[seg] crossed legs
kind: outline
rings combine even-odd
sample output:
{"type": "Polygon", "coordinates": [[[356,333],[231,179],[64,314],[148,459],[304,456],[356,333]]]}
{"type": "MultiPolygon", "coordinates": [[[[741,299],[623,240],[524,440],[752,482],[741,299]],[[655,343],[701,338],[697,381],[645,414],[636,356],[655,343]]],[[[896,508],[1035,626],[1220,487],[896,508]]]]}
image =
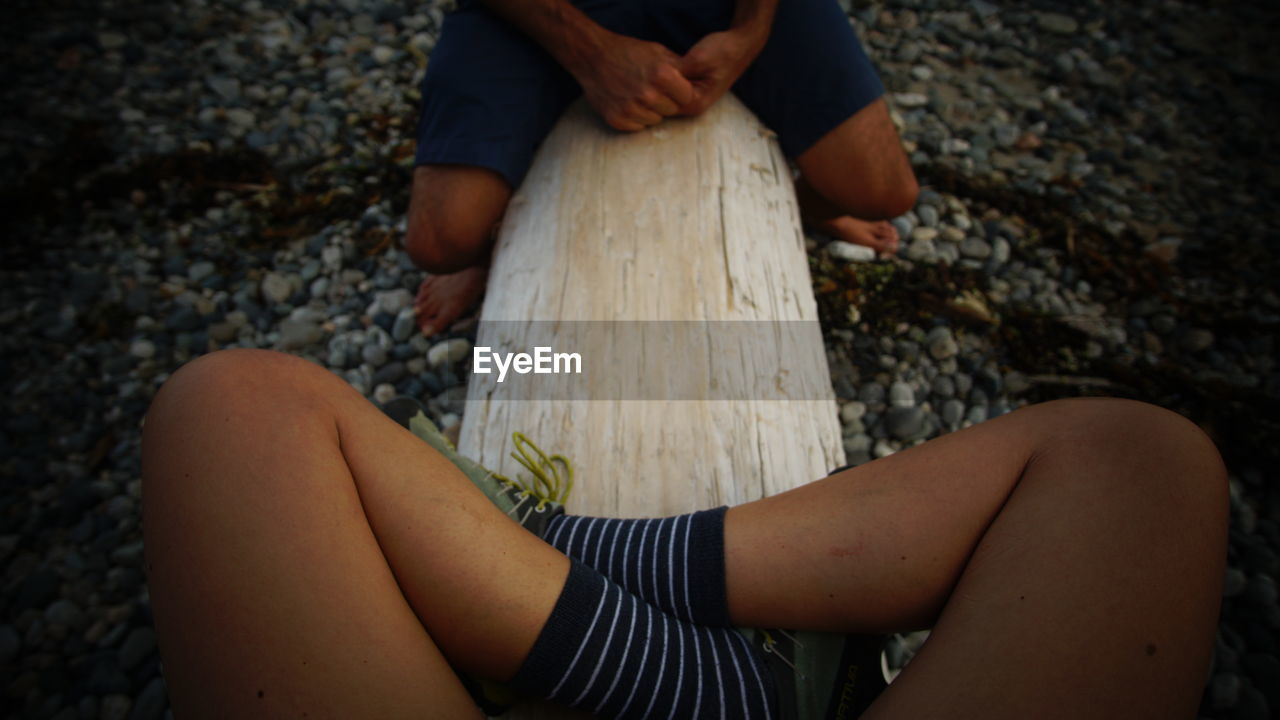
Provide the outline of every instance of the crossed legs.
{"type": "MultiPolygon", "coordinates": [[[[1207,670],[1225,553],[1226,501],[1224,470],[1210,442],[1188,422],[1166,411],[1126,401],[1081,400],[1028,408],[777,496],[733,508],[725,518],[727,587],[731,618],[740,625],[842,630],[936,628],[925,648],[869,712],[870,717],[1191,716],[1207,670]]],[[[538,635],[568,574],[568,559],[506,518],[451,465],[324,369],[288,355],[237,349],[200,358],[177,372],[161,390],[147,416],[143,447],[145,528],[151,596],[175,712],[180,716],[464,717],[478,714],[445,661],[499,681],[514,674],[538,635]]]]}

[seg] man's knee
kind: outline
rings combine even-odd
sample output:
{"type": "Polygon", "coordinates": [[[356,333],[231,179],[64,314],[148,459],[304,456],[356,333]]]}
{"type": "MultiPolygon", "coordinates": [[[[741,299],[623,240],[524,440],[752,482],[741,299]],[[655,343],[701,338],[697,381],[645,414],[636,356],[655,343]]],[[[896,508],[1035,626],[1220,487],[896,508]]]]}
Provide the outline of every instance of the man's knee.
{"type": "Polygon", "coordinates": [[[869,219],[889,219],[901,216],[915,207],[919,192],[919,186],[914,172],[907,166],[902,172],[898,173],[893,182],[885,187],[883,191],[879,196],[872,199],[872,203],[878,217],[869,219]]]}
{"type": "Polygon", "coordinates": [[[424,165],[415,170],[407,229],[404,244],[411,261],[431,273],[453,273],[485,262],[490,249],[493,229],[505,210],[512,191],[505,180],[496,172],[482,168],[467,166],[424,165]]]}
{"type": "Polygon", "coordinates": [[[486,252],[490,232],[454,228],[426,217],[412,218],[406,233],[404,243],[405,249],[414,264],[431,273],[440,274],[457,272],[478,263],[486,252]]]}

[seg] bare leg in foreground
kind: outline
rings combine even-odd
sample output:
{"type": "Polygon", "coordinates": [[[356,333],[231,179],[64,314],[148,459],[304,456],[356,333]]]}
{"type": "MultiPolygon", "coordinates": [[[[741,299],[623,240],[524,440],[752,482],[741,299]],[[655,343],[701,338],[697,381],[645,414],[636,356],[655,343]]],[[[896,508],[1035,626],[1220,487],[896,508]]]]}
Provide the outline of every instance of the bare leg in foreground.
{"type": "MultiPolygon", "coordinates": [[[[839,630],[904,629],[937,624],[928,644],[867,717],[1191,717],[1203,685],[1217,611],[1224,558],[1227,508],[1224,472],[1213,446],[1189,422],[1137,402],[1095,400],[1059,402],[1028,408],[781,495],[731,509],[725,522],[730,613],[737,624],[839,630]]],[[[225,351],[193,361],[165,384],[147,417],[143,451],[146,538],[150,587],[171,695],[178,717],[462,717],[479,715],[445,662],[500,680],[511,677],[531,648],[564,583],[569,560],[510,521],[447,462],[330,373],[301,359],[259,351],[225,351]]]]}

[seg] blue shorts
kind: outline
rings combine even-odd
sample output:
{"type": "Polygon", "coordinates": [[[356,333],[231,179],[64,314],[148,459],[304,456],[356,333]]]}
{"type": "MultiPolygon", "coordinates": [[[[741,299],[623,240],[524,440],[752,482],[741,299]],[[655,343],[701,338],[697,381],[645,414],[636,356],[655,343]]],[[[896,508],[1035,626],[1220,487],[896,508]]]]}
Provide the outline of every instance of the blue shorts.
{"type": "MultiPolygon", "coordinates": [[[[535,42],[473,0],[464,0],[447,16],[423,81],[423,103],[418,129],[417,164],[461,164],[484,167],[499,172],[515,189],[522,181],[537,148],[568,105],[582,93],[575,79],[535,42]]],[[[781,0],[767,44],[732,90],[776,134],[787,157],[795,158],[845,120],[882,95],[885,90],[844,13],[834,0],[781,0]]],[[[728,28],[736,0],[573,0],[574,4],[601,26],[621,34],[663,44],[682,55],[704,35],[728,28]]]]}

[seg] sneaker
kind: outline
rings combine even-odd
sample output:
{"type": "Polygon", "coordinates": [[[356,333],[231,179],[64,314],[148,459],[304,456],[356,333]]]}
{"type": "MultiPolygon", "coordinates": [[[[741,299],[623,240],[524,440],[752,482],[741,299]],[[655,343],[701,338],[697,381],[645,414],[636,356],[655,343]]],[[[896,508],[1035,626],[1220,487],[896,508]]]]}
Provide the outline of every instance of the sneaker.
{"type": "Polygon", "coordinates": [[[413,397],[399,396],[383,406],[384,413],[438,451],[458,468],[499,508],[537,536],[542,537],[550,520],[562,513],[573,484],[572,464],[560,454],[548,456],[522,433],[513,433],[514,450],[510,455],[528,471],[532,477],[512,479],[485,468],[473,460],[459,454],[453,445],[430,420],[423,405],[413,397]]]}
{"type": "Polygon", "coordinates": [[[781,720],[829,720],[858,718],[888,685],[882,670],[883,636],[749,629],[742,629],[743,634],[764,653],[777,687],[781,720]]]}

